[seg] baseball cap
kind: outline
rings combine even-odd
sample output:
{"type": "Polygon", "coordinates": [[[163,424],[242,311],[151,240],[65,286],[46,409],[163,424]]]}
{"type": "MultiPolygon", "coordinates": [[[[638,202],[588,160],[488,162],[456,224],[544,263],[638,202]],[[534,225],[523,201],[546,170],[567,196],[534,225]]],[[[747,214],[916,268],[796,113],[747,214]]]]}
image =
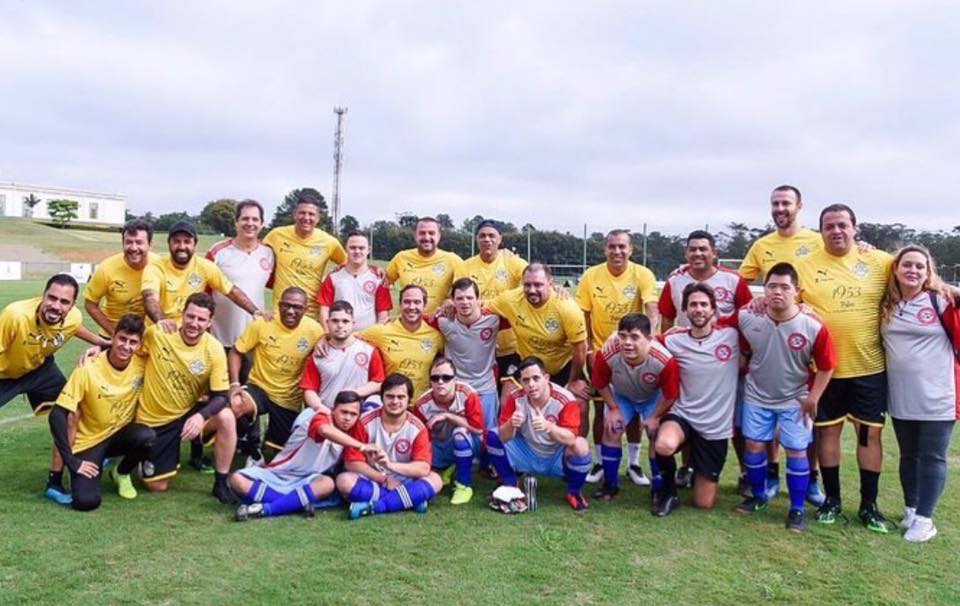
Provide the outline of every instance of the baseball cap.
{"type": "Polygon", "coordinates": [[[168,238],[177,233],[187,233],[195,239],[197,239],[197,231],[193,224],[187,221],[177,221],[170,229],[168,233],[168,238]]]}

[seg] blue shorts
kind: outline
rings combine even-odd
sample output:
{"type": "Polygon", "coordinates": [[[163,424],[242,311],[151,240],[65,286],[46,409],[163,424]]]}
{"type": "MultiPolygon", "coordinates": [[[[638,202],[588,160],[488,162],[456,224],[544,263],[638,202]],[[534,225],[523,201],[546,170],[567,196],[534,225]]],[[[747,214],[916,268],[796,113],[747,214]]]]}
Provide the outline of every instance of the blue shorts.
{"type": "Polygon", "coordinates": [[[496,391],[490,392],[482,392],[478,394],[481,404],[484,426],[485,430],[494,430],[498,428],[499,424],[499,397],[496,391]]]}
{"type": "Polygon", "coordinates": [[[540,455],[532,450],[521,435],[517,434],[514,438],[504,444],[504,450],[511,468],[517,472],[535,475],[559,478],[565,478],[564,461],[565,448],[561,446],[557,447],[554,453],[546,457],[540,455]]]}
{"type": "MultiPolygon", "coordinates": [[[[618,394],[612,390],[614,398],[623,417],[625,426],[630,424],[634,417],[639,414],[641,421],[652,416],[660,395],[659,391],[648,400],[641,402],[635,402],[625,397],[618,394]]],[[[625,427],[620,429],[627,429],[625,427]]]]}
{"type": "Polygon", "coordinates": [[[743,412],[742,432],[745,439],[760,442],[769,442],[773,441],[776,429],[779,423],[780,431],[780,442],[786,449],[799,451],[806,450],[812,440],[812,423],[802,411],[799,406],[792,406],[788,408],[769,408],[744,401],[742,408],[743,412]]]}
{"type": "MultiPolygon", "coordinates": [[[[432,467],[439,469],[444,469],[455,463],[455,450],[453,437],[445,441],[432,441],[432,467]]],[[[469,434],[469,438],[471,443],[471,457],[478,456],[480,451],[480,437],[475,434],[469,434]]]]}
{"type": "Polygon", "coordinates": [[[740,430],[741,435],[743,432],[743,409],[745,390],[745,380],[743,376],[738,378],[737,389],[734,412],[734,426],[735,430],[740,430]]]}

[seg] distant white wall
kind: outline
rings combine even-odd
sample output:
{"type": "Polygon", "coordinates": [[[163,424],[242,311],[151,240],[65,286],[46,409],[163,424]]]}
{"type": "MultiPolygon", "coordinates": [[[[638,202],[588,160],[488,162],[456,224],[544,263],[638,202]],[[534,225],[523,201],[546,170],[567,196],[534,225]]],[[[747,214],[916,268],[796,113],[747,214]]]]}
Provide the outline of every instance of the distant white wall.
{"type": "Polygon", "coordinates": [[[0,183],[0,216],[17,217],[30,217],[40,219],[50,219],[46,203],[52,200],[65,198],[78,202],[77,218],[72,222],[81,223],[103,223],[120,225],[124,223],[126,207],[126,197],[119,194],[109,194],[63,188],[37,186],[13,183],[0,183]],[[24,203],[24,199],[32,194],[42,200],[31,211],[24,203]]]}

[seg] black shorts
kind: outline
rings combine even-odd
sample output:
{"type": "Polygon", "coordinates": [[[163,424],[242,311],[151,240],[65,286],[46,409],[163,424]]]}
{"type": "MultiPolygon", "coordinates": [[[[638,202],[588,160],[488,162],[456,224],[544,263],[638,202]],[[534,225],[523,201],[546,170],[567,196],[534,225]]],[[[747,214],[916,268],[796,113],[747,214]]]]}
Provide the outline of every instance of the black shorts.
{"type": "MultiPolygon", "coordinates": [[[[181,417],[169,423],[152,428],[156,434],[148,456],[143,463],[143,481],[148,482],[168,479],[176,474],[180,466],[181,434],[185,421],[203,407],[199,404],[181,417]]],[[[208,446],[213,443],[216,433],[208,433],[205,426],[200,437],[204,445],[208,446]]]]}
{"type": "Polygon", "coordinates": [[[54,356],[50,354],[40,366],[18,378],[12,379],[0,379],[0,408],[18,395],[25,394],[34,412],[39,413],[48,410],[58,398],[66,383],[66,379],[56,364],[54,356]]]}
{"type": "Polygon", "coordinates": [[[875,374],[857,377],[831,379],[819,402],[815,426],[825,426],[841,423],[846,419],[866,425],[883,427],[887,410],[888,388],[886,371],[875,374]]]}
{"type": "Polygon", "coordinates": [[[691,448],[691,455],[690,464],[695,473],[714,483],[718,482],[726,459],[729,439],[719,439],[713,440],[705,438],[691,426],[688,421],[672,413],[668,413],[661,418],[661,425],[668,421],[676,422],[681,428],[685,437],[684,444],[689,444],[691,448]]]}
{"type": "MultiPolygon", "coordinates": [[[[148,456],[155,434],[154,429],[135,423],[129,423],[107,439],[76,454],[78,459],[95,463],[100,466],[105,458],[122,456],[125,458],[117,465],[123,467],[123,473],[129,473],[144,457],[148,456]]],[[[101,498],[101,472],[95,478],[88,478],[71,470],[71,491],[73,499],[72,504],[75,509],[90,510],[99,506],[101,498]]]]}
{"type": "Polygon", "coordinates": [[[255,384],[247,384],[246,389],[257,405],[258,415],[267,414],[269,418],[267,429],[264,438],[264,445],[278,450],[282,449],[292,432],[293,425],[300,411],[293,411],[278,405],[271,401],[266,393],[255,384]]]}

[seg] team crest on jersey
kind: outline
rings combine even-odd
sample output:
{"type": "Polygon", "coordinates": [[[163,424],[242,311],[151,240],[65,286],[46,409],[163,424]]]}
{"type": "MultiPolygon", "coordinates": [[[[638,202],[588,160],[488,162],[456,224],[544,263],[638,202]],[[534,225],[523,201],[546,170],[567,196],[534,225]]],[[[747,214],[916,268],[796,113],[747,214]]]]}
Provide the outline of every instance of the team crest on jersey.
{"type": "Polygon", "coordinates": [[[496,271],[495,276],[496,280],[500,282],[506,282],[508,278],[508,273],[504,268],[500,268],[496,271]]]}
{"type": "Polygon", "coordinates": [[[195,375],[200,375],[204,372],[205,368],[204,362],[201,360],[195,360],[190,363],[189,367],[191,372],[195,375]]]}
{"type": "Polygon", "coordinates": [[[812,252],[806,245],[802,245],[795,250],[795,257],[802,258],[807,256],[812,252]]]}
{"type": "Polygon", "coordinates": [[[265,258],[261,258],[259,262],[259,264],[262,270],[266,271],[270,271],[272,268],[269,259],[265,258]]]}
{"type": "Polygon", "coordinates": [[[297,342],[296,346],[299,352],[303,353],[307,352],[310,346],[308,341],[305,337],[301,337],[297,342]]]}
{"type": "Polygon", "coordinates": [[[134,391],[138,391],[142,389],[143,383],[143,378],[141,377],[137,377],[131,382],[131,386],[134,391]]]}
{"type": "Polygon", "coordinates": [[[728,361],[732,356],[732,348],[725,344],[720,344],[715,350],[715,357],[722,362],[728,361]]]}
{"type": "Polygon", "coordinates": [[[314,257],[318,257],[322,255],[323,249],[319,246],[313,246],[310,250],[310,255],[314,257]]]}
{"type": "Polygon", "coordinates": [[[421,347],[424,352],[428,352],[432,350],[434,344],[433,339],[429,338],[424,338],[426,339],[421,340],[421,347]]]}
{"type": "Polygon", "coordinates": [[[366,366],[369,361],[369,357],[367,353],[363,352],[359,352],[355,354],[354,359],[356,365],[362,367],[366,366]]]}
{"type": "Polygon", "coordinates": [[[373,294],[375,291],[377,286],[376,282],[372,280],[369,280],[364,282],[362,287],[363,291],[369,294],[373,294]]]}
{"type": "Polygon", "coordinates": [[[437,275],[441,275],[445,272],[446,268],[445,264],[442,262],[438,262],[433,265],[432,271],[437,275]]]}
{"type": "Polygon", "coordinates": [[[481,330],[480,335],[481,340],[485,342],[489,341],[492,337],[494,332],[492,328],[486,327],[481,330]]]}
{"type": "Polygon", "coordinates": [[[924,325],[928,325],[932,324],[937,321],[937,315],[935,310],[931,307],[924,307],[917,312],[916,316],[919,322],[924,325]]]}
{"type": "Polygon", "coordinates": [[[551,317],[546,320],[544,324],[545,327],[548,332],[556,332],[560,328],[560,324],[556,318],[551,317]]]}
{"type": "Polygon", "coordinates": [[[732,300],[732,296],[729,290],[722,286],[718,286],[714,288],[714,292],[715,298],[717,302],[728,302],[732,300]]]}
{"type": "Polygon", "coordinates": [[[798,351],[803,349],[807,344],[807,337],[800,333],[793,333],[788,336],[787,341],[790,348],[798,351]]]}
{"type": "Polygon", "coordinates": [[[642,374],[641,378],[644,383],[652,385],[656,383],[658,378],[656,374],[651,372],[647,372],[642,374]]]}
{"type": "Polygon", "coordinates": [[[192,288],[199,288],[202,283],[201,277],[197,273],[193,272],[187,277],[187,284],[192,288]]]}
{"type": "Polygon", "coordinates": [[[870,270],[868,265],[862,261],[858,261],[853,267],[852,272],[857,278],[862,279],[866,278],[869,274],[870,270]]]}
{"type": "Polygon", "coordinates": [[[401,438],[397,440],[395,446],[395,450],[398,454],[403,455],[409,454],[411,450],[412,444],[407,438],[401,438]]]}
{"type": "Polygon", "coordinates": [[[637,293],[637,288],[633,285],[627,285],[623,290],[624,297],[631,300],[635,298],[637,293]]]}

